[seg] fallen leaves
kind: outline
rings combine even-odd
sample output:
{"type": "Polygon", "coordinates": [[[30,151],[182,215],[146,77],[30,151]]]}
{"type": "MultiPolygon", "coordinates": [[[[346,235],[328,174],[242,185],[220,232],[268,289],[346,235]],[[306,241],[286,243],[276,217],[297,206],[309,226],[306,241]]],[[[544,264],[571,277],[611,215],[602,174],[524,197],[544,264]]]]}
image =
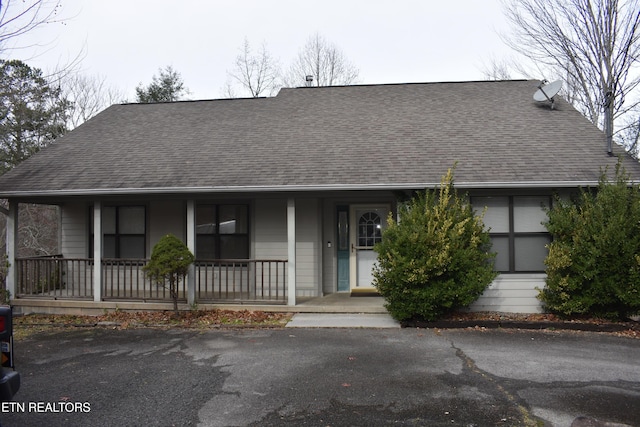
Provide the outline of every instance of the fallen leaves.
{"type": "Polygon", "coordinates": [[[125,329],[145,327],[161,327],[205,329],[224,327],[283,327],[292,317],[292,313],[284,313],[244,310],[230,310],[216,309],[214,310],[194,310],[186,312],[181,312],[176,316],[173,311],[148,311],[130,312],[115,310],[98,316],[80,315],[72,315],[34,314],[22,316],[17,316],[13,319],[14,327],[14,334],[18,340],[22,337],[21,329],[35,329],[40,330],[47,327],[112,327],[116,329],[125,329]]]}
{"type": "MultiPolygon", "coordinates": [[[[499,322],[501,326],[507,330],[509,329],[508,324],[515,325],[519,322],[529,322],[549,332],[556,331],[552,326],[555,324],[564,324],[564,328],[559,328],[565,333],[573,332],[579,333],[581,329],[595,331],[595,328],[589,328],[580,325],[603,325],[601,333],[607,333],[615,336],[640,339],[640,323],[636,321],[618,322],[613,322],[606,319],[589,317],[584,317],[569,319],[565,319],[556,315],[548,313],[512,313],[490,312],[456,312],[442,318],[445,321],[465,323],[474,322],[478,322],[478,325],[472,326],[467,329],[484,332],[490,329],[483,326],[483,323],[499,322]],[[617,326],[620,330],[612,330],[606,326],[617,326]]],[[[440,334],[440,330],[436,329],[436,334],[440,334]]]]}

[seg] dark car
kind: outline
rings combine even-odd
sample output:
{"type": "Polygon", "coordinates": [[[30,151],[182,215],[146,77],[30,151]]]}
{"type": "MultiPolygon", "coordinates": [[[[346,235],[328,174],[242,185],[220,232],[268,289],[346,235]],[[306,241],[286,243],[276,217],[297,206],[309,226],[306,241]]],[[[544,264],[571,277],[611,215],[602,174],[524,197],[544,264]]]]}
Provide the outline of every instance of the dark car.
{"type": "Polygon", "coordinates": [[[0,345],[1,349],[0,384],[0,402],[10,401],[20,388],[20,374],[15,369],[13,359],[13,338],[12,315],[11,307],[5,306],[0,306],[0,345]]]}

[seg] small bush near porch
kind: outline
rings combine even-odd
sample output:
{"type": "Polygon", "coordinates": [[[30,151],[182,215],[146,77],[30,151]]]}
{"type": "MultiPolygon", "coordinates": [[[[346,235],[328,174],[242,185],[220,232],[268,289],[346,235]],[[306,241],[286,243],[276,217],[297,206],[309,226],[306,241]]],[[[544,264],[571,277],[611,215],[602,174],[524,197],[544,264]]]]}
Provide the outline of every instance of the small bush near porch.
{"type": "Polygon", "coordinates": [[[386,306],[392,316],[398,320],[435,320],[452,311],[469,305],[477,299],[497,275],[493,268],[494,254],[489,252],[491,245],[489,236],[480,218],[475,215],[470,204],[457,194],[453,186],[453,173],[451,168],[443,178],[438,191],[429,190],[419,194],[407,203],[399,207],[399,222],[394,221],[391,216],[388,220],[388,227],[383,234],[382,242],[377,245],[378,260],[373,272],[375,284],[379,292],[386,300],[386,306]]]}
{"type": "Polygon", "coordinates": [[[174,235],[169,234],[162,237],[157,244],[153,248],[150,261],[144,268],[145,273],[160,286],[169,283],[169,288],[173,301],[174,311],[177,316],[178,311],[178,285],[180,280],[184,280],[190,266],[195,260],[194,256],[183,242],[174,235]]]}

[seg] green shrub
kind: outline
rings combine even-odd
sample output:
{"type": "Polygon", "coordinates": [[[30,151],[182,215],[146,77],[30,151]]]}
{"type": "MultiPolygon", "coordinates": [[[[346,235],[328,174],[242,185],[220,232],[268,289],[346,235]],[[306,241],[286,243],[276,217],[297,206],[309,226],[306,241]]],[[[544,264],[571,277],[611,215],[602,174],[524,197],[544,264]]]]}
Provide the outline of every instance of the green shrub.
{"type": "Polygon", "coordinates": [[[170,294],[173,300],[174,311],[177,315],[178,309],[178,287],[180,280],[186,276],[189,267],[195,260],[194,256],[183,242],[174,235],[169,234],[162,237],[154,247],[152,253],[150,261],[144,268],[146,275],[160,286],[168,286],[170,294]]]}
{"type": "Polygon", "coordinates": [[[439,190],[426,190],[398,208],[399,222],[389,216],[387,229],[383,233],[382,242],[376,245],[378,260],[373,272],[375,286],[386,301],[386,306],[392,316],[399,320],[415,319],[434,320],[451,311],[469,305],[476,300],[497,275],[493,268],[494,254],[489,252],[491,243],[481,219],[475,215],[468,201],[458,195],[453,186],[453,173],[451,168],[443,178],[439,190]]]}
{"type": "Polygon", "coordinates": [[[628,177],[619,162],[613,182],[608,181],[606,171],[601,174],[597,191],[582,190],[576,200],[568,202],[556,198],[554,205],[548,212],[549,219],[546,226],[553,238],[545,264],[547,273],[546,286],[538,296],[548,311],[565,316],[587,315],[615,319],[622,319],[640,312],[640,194],[638,186],[630,184],[628,177]]]}

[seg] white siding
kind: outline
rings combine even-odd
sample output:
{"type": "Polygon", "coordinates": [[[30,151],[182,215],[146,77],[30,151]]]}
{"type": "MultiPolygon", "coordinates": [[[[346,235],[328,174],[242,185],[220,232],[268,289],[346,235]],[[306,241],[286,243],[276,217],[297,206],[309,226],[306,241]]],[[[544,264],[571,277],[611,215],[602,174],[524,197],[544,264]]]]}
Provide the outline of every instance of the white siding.
{"type": "Polygon", "coordinates": [[[541,304],[537,298],[538,292],[537,288],[544,288],[546,274],[501,274],[489,286],[476,302],[471,305],[471,311],[484,311],[501,312],[524,313],[539,313],[543,312],[541,304]]]}
{"type": "Polygon", "coordinates": [[[60,207],[61,223],[61,247],[62,255],[67,258],[85,258],[89,256],[88,251],[88,238],[87,234],[88,230],[88,208],[86,204],[82,203],[77,203],[73,204],[65,204],[60,207]]]}

